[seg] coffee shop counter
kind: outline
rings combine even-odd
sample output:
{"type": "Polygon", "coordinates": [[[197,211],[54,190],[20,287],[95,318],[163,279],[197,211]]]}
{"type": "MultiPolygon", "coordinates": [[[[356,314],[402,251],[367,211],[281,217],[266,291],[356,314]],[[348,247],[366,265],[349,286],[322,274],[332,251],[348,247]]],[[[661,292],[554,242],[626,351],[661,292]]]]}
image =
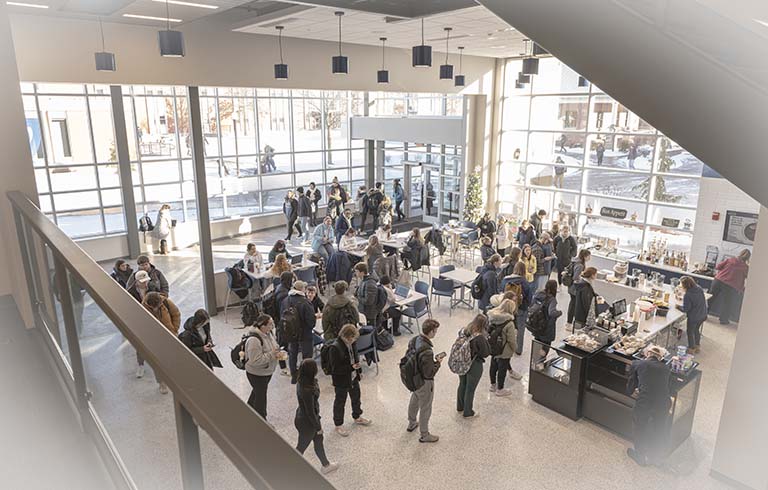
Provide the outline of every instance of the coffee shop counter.
{"type": "Polygon", "coordinates": [[[708,276],[685,271],[679,268],[660,264],[651,264],[647,262],[637,260],[635,257],[631,258],[627,258],[625,253],[621,256],[611,253],[605,253],[599,250],[591,249],[592,255],[588,265],[599,270],[605,269],[612,270],[615,264],[620,261],[628,263],[628,271],[631,275],[634,269],[638,269],[647,276],[654,272],[665,276],[665,282],[668,283],[671,279],[675,278],[679,279],[687,275],[695,279],[698,284],[706,290],[711,288],[713,277],[708,276]]]}

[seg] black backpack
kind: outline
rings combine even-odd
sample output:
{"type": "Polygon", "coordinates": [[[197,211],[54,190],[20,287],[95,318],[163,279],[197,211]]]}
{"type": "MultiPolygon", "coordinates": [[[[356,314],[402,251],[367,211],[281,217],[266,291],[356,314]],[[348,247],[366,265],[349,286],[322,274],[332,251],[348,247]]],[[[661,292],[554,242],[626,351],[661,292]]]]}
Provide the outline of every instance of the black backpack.
{"type": "Polygon", "coordinates": [[[298,309],[295,305],[291,305],[283,312],[280,323],[280,330],[283,342],[296,342],[301,340],[301,322],[298,309]]]}
{"type": "Polygon", "coordinates": [[[395,341],[393,336],[391,332],[385,328],[380,328],[375,336],[376,348],[379,351],[384,351],[388,350],[394,346],[395,341]]]}
{"type": "Polygon", "coordinates": [[[233,364],[240,370],[244,370],[248,359],[245,354],[245,346],[247,341],[250,337],[254,337],[258,338],[259,342],[263,345],[263,341],[261,337],[257,334],[247,334],[242,336],[241,341],[235,346],[231,350],[231,359],[233,364]]]}
{"type": "Polygon", "coordinates": [[[422,347],[422,349],[415,351],[409,353],[410,349],[406,352],[406,355],[402,357],[399,363],[401,380],[403,384],[410,392],[414,392],[421,388],[425,383],[422,375],[420,371],[419,357],[426,347],[422,347]]]}
{"type": "Polygon", "coordinates": [[[509,322],[501,324],[495,324],[491,325],[491,328],[489,338],[490,349],[493,356],[497,356],[501,355],[505,346],[506,342],[503,341],[502,332],[509,322]]]}
{"type": "Polygon", "coordinates": [[[243,307],[241,314],[241,318],[243,325],[247,326],[254,325],[255,322],[260,313],[259,309],[256,303],[252,301],[247,301],[243,307]]]}
{"type": "Polygon", "coordinates": [[[338,348],[336,340],[325,342],[321,348],[320,352],[321,368],[325,375],[331,375],[331,371],[332,372],[330,359],[331,353],[331,349],[338,348]]]}
{"type": "Polygon", "coordinates": [[[482,298],[484,294],[484,286],[485,288],[483,277],[485,273],[480,273],[474,280],[471,284],[471,295],[474,299],[478,300],[482,298]]]}
{"type": "Polygon", "coordinates": [[[574,280],[574,267],[575,263],[571,262],[562,273],[561,276],[562,284],[568,287],[572,285],[574,280]]]}
{"type": "Polygon", "coordinates": [[[541,337],[546,331],[548,323],[547,313],[548,305],[548,301],[543,301],[535,300],[528,310],[528,315],[526,321],[526,329],[535,337],[541,337]]]}
{"type": "Polygon", "coordinates": [[[379,284],[377,287],[377,298],[376,305],[377,311],[382,312],[387,302],[387,294],[383,286],[379,284]]]}
{"type": "Polygon", "coordinates": [[[277,303],[276,293],[274,290],[263,298],[262,303],[263,312],[271,317],[276,324],[279,322],[280,317],[279,306],[277,303]]]}
{"type": "Polygon", "coordinates": [[[139,221],[139,231],[142,232],[146,232],[151,231],[154,229],[154,225],[151,219],[148,215],[145,214],[139,221]]]}

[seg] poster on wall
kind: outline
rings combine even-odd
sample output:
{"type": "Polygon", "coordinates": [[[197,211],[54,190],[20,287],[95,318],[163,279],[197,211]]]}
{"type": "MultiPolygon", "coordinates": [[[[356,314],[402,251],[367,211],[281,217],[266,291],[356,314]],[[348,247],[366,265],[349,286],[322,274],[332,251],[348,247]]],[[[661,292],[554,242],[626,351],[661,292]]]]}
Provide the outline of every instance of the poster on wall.
{"type": "Polygon", "coordinates": [[[756,233],[758,218],[758,214],[733,211],[726,211],[726,216],[723,237],[724,241],[746,245],[753,245],[756,233]]]}

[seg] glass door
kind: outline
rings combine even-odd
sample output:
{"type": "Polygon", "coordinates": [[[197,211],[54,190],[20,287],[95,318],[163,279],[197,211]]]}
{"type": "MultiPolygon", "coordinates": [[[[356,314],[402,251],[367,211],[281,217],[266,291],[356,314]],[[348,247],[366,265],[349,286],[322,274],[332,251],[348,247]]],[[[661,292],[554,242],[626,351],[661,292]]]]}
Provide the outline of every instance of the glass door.
{"type": "Polygon", "coordinates": [[[423,221],[432,224],[439,223],[440,205],[440,175],[439,168],[424,165],[422,168],[421,182],[422,186],[422,205],[423,221]]]}

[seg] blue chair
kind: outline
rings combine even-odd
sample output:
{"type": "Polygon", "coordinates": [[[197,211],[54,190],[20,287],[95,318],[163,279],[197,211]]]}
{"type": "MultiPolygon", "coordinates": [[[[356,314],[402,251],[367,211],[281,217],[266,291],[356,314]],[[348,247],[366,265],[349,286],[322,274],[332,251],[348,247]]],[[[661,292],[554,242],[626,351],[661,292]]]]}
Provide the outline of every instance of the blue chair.
{"type": "Polygon", "coordinates": [[[302,281],[308,284],[317,284],[317,279],[315,267],[311,267],[309,268],[295,270],[295,274],[298,280],[302,281]]]}
{"type": "Polygon", "coordinates": [[[473,230],[459,240],[459,251],[460,255],[467,255],[471,260],[474,264],[474,252],[479,240],[479,230],[473,230]]]}
{"type": "MultiPolygon", "coordinates": [[[[439,267],[439,276],[442,280],[442,276],[444,273],[453,271],[456,269],[455,265],[450,264],[452,265],[444,265],[439,267]]],[[[462,285],[464,284],[454,281],[453,280],[454,288],[455,289],[459,289],[464,286],[462,285]]]]}
{"type": "Polygon", "coordinates": [[[243,301],[248,301],[250,298],[250,291],[253,284],[253,279],[249,276],[246,275],[246,285],[243,287],[233,287],[234,279],[234,270],[230,266],[224,269],[227,276],[227,294],[225,300],[224,313],[225,323],[228,323],[227,315],[229,307],[231,293],[235,293],[238,299],[238,307],[243,307],[243,301]],[[237,293],[245,292],[246,294],[245,298],[241,298],[237,293]]]}
{"type": "Polygon", "coordinates": [[[456,291],[453,281],[449,279],[433,278],[432,281],[432,285],[431,296],[438,296],[438,305],[441,297],[450,297],[450,303],[449,316],[452,316],[452,311],[454,307],[454,296],[456,291]]]}
{"type": "Polygon", "coordinates": [[[407,307],[402,310],[402,315],[410,319],[415,319],[416,321],[417,330],[421,333],[420,328],[419,318],[429,315],[429,311],[428,306],[427,299],[417,299],[412,305],[407,307]]]}
{"type": "Polygon", "coordinates": [[[429,317],[432,318],[431,306],[430,297],[429,284],[423,281],[417,281],[414,286],[416,292],[424,295],[426,299],[427,303],[428,313],[429,311],[429,317]]]}
{"type": "Polygon", "coordinates": [[[375,333],[375,329],[371,329],[370,331],[361,334],[356,343],[358,355],[362,357],[372,353],[373,362],[376,364],[376,373],[378,376],[379,369],[378,362],[379,358],[376,346],[375,333]]]}
{"type": "Polygon", "coordinates": [[[479,267],[476,267],[475,271],[478,275],[479,274],[482,272],[483,266],[478,266],[479,267]]]}

